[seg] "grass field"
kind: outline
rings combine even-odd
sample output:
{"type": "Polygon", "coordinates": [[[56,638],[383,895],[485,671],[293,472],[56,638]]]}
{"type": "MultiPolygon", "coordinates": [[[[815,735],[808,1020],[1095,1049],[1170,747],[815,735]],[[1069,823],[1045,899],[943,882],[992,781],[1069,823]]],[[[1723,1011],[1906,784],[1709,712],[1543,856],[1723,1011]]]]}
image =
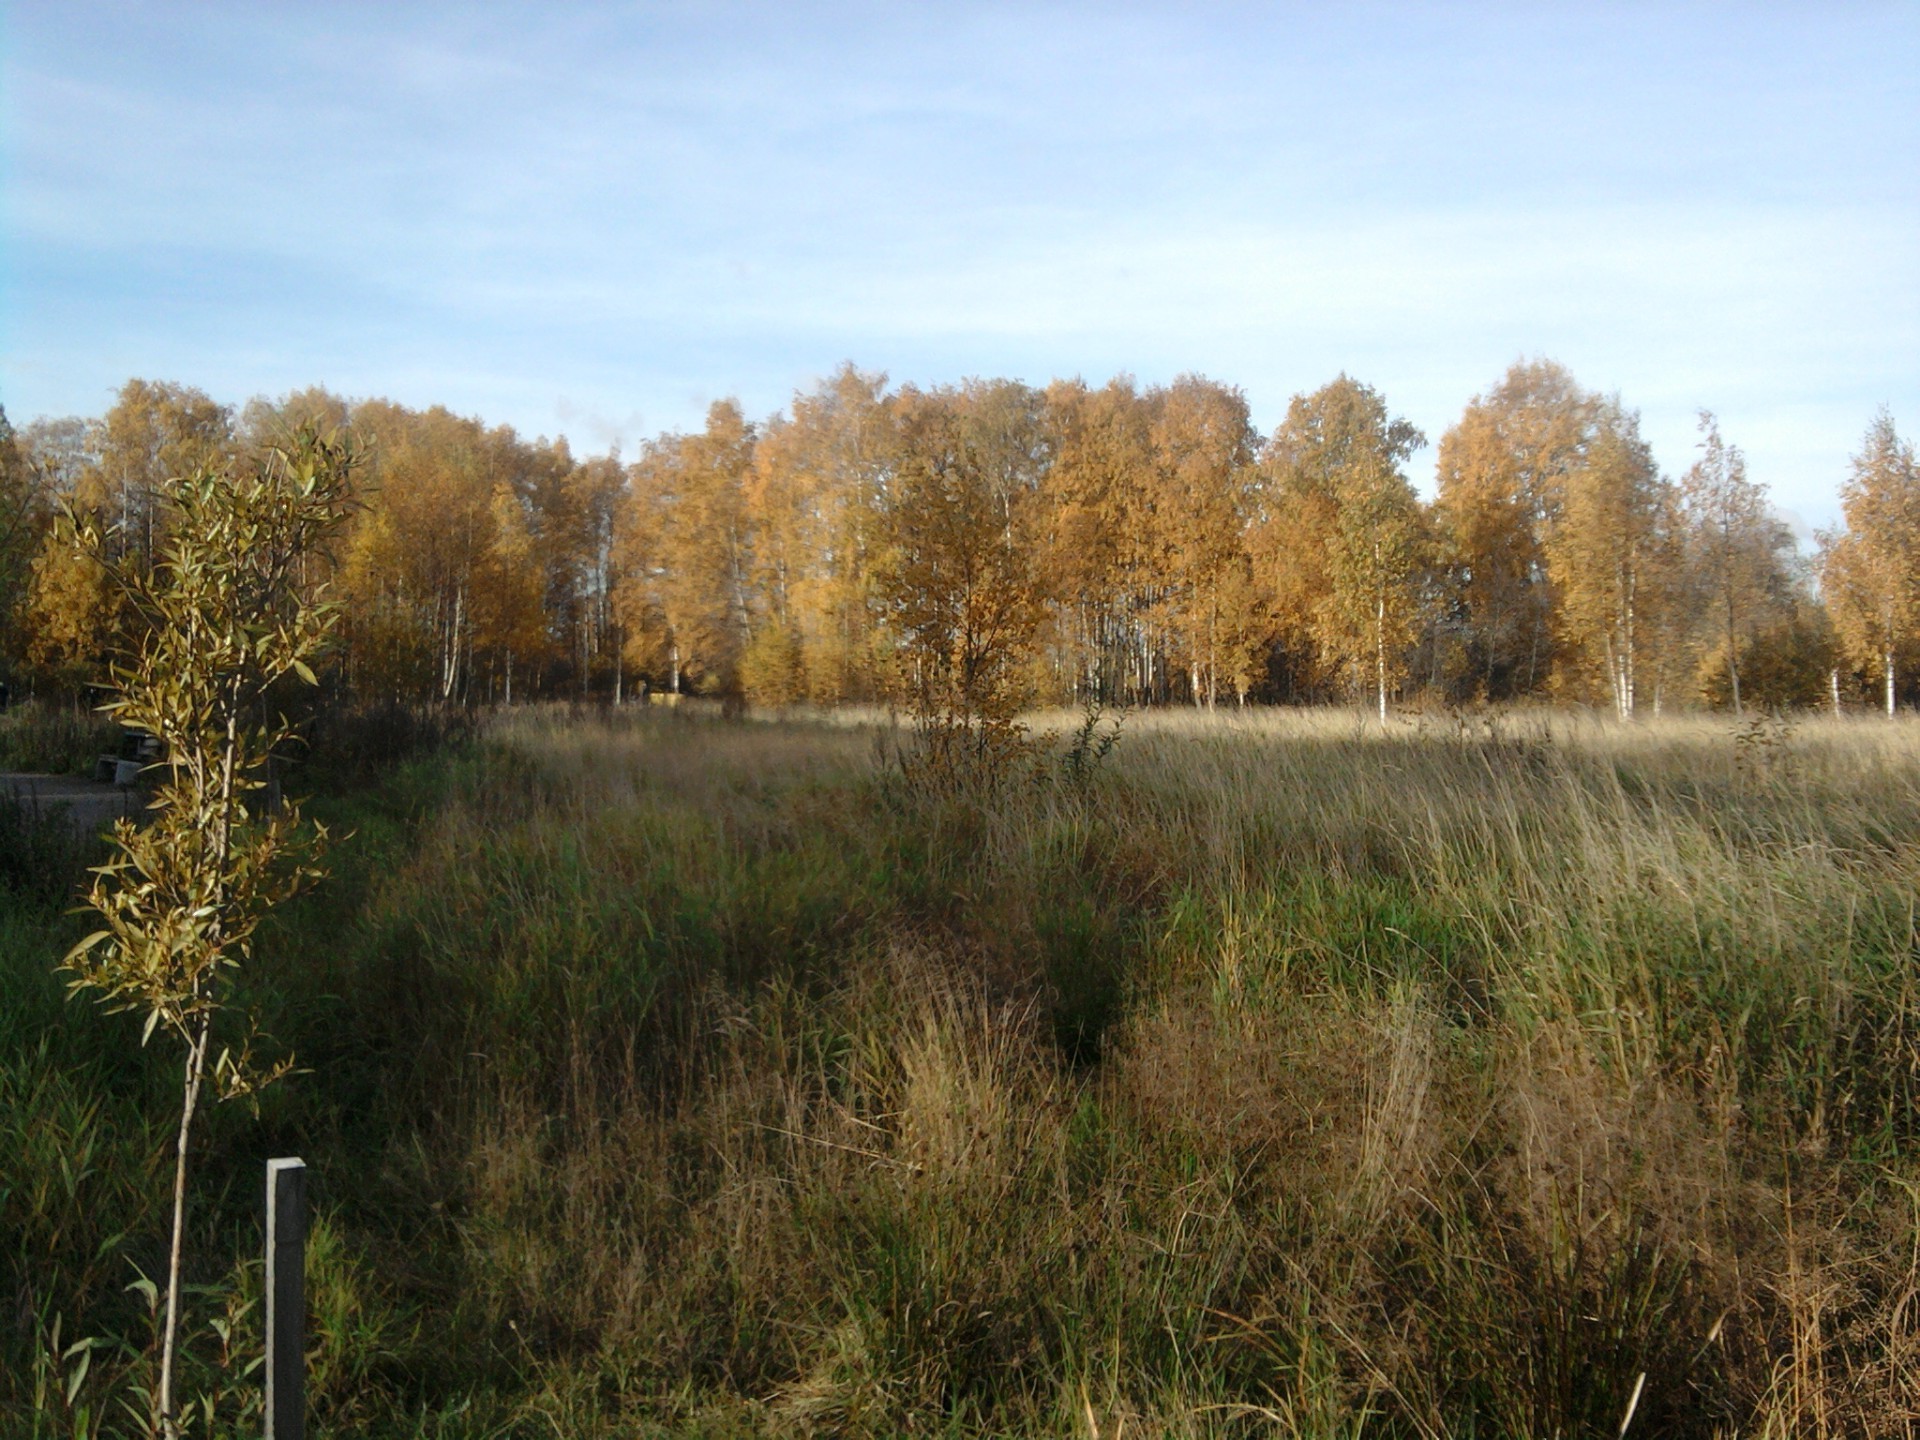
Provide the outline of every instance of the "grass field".
{"type": "MultiPolygon", "coordinates": [[[[314,1434],[380,1436],[1607,1436],[1725,1436],[1902,1436],[1920,1432],[1920,727],[1910,721],[1673,719],[1626,727],[1555,714],[1369,725],[1347,715],[1134,716],[1104,764],[1068,765],[1071,718],[1047,718],[1048,745],[1000,786],[937,784],[895,763],[892,733],[870,724],[519,713],[466,742],[319,795],[315,811],[350,829],[326,889],[283,912],[264,941],[251,999],[307,1072],[214,1117],[196,1158],[194,1394],[208,1396],[211,1434],[249,1431],[262,1159],[303,1154],[322,1215],[312,1263],[314,1434]]],[[[0,1433],[49,1436],[117,1430],[152,1364],[145,1275],[160,1272],[172,1074],[129,1020],[65,1002],[51,966],[83,922],[24,882],[0,901],[0,1433]]]]}

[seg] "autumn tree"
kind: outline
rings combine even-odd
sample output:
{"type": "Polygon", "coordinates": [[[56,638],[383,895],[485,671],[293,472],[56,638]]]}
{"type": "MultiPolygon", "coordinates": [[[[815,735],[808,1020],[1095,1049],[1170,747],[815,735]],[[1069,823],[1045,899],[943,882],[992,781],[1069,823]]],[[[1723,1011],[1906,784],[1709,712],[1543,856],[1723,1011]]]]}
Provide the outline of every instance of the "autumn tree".
{"type": "MultiPolygon", "coordinates": [[[[235,451],[230,412],[197,389],[173,383],[128,380],[103,418],[90,422],[69,421],[31,427],[27,459],[41,495],[69,502],[75,513],[96,521],[112,561],[145,570],[165,536],[166,508],[159,498],[166,481],[196,468],[230,459],[235,451]]],[[[30,667],[58,688],[73,688],[98,670],[111,646],[131,639],[127,626],[135,623],[94,562],[57,541],[49,527],[40,526],[26,586],[21,649],[30,667]]]]}
{"type": "Polygon", "coordinates": [[[100,423],[93,444],[96,455],[93,466],[78,479],[77,496],[82,506],[99,511],[109,520],[111,543],[132,554],[139,565],[148,565],[163,534],[165,508],[158,499],[163,482],[233,457],[235,450],[231,411],[196,388],[174,383],[129,379],[100,423]]]}
{"type": "Polygon", "coordinates": [[[1154,454],[1154,490],[1148,563],[1158,582],[1157,612],[1178,642],[1187,669],[1189,697],[1194,704],[1214,705],[1224,672],[1242,699],[1250,679],[1250,633],[1256,624],[1245,540],[1252,490],[1257,439],[1244,395],[1238,389],[1186,374],[1157,396],[1149,430],[1154,454]]]}
{"type": "Polygon", "coordinates": [[[1634,717],[1673,581],[1676,563],[1671,488],[1655,467],[1650,449],[1640,435],[1638,417],[1614,400],[1602,405],[1582,463],[1565,478],[1562,508],[1547,537],[1546,556],[1558,600],[1561,631],[1574,675],[1599,675],[1621,719],[1634,717]]]}
{"type": "Polygon", "coordinates": [[[1315,693],[1337,677],[1338,658],[1322,652],[1319,608],[1331,589],[1330,559],[1339,520],[1338,501],[1332,486],[1311,469],[1283,464],[1275,438],[1264,447],[1261,466],[1265,483],[1255,505],[1246,540],[1253,592],[1264,605],[1267,618],[1269,671],[1278,678],[1283,694],[1296,698],[1315,693]]]}
{"type": "Polygon", "coordinates": [[[570,577],[540,525],[542,519],[512,474],[502,474],[492,479],[486,540],[474,558],[471,573],[469,671],[485,670],[487,699],[515,702],[516,667],[525,690],[535,690],[554,651],[555,621],[568,628],[573,620],[570,577]]]}
{"type": "Polygon", "coordinates": [[[1697,601],[1712,643],[1706,648],[1707,662],[1725,670],[1728,697],[1735,714],[1743,713],[1740,658],[1755,633],[1785,600],[1788,581],[1783,556],[1791,547],[1791,537],[1767,507],[1765,487],[1749,479],[1741,450],[1724,442],[1713,414],[1703,411],[1699,414],[1700,456],[1681,481],[1690,596],[1697,601]]]}
{"type": "Polygon", "coordinates": [[[665,652],[669,688],[697,687],[730,698],[741,694],[741,663],[752,640],[754,616],[749,594],[753,559],[745,488],[756,444],[756,432],[733,399],[712,404],[702,433],[661,437],[647,445],[631,473],[630,540],[624,565],[629,591],[620,608],[632,623],[629,643],[644,659],[665,652]],[[652,632],[649,619],[656,619],[661,631],[652,632]]]}
{"type": "Polygon", "coordinates": [[[750,555],[750,584],[762,614],[742,657],[742,682],[748,698],[756,704],[786,707],[806,697],[812,689],[809,672],[827,659],[809,644],[809,629],[822,618],[810,613],[819,574],[828,565],[832,547],[825,534],[823,510],[835,499],[820,473],[809,464],[813,433],[777,415],[762,432],[746,480],[743,500],[754,541],[750,555]]]}
{"type": "MultiPolygon", "coordinates": [[[[996,477],[1004,533],[1016,534],[1038,623],[1019,647],[1020,682],[1034,698],[1213,705],[1223,691],[1314,697],[1360,691],[1381,711],[1412,668],[1450,694],[1505,699],[1596,684],[1623,710],[1682,694],[1745,705],[1751,656],[1782,624],[1806,640],[1784,537],[1739,456],[1708,422],[1699,461],[1677,487],[1659,479],[1631,421],[1547,360],[1516,363],[1441,439],[1436,505],[1422,506],[1405,473],[1420,436],[1371,389],[1347,377],[1293,401],[1280,431],[1262,446],[1237,388],[1188,374],[1167,385],[987,382],[889,396],[885,378],[845,365],[758,426],[731,400],[712,407],[702,430],[647,441],[631,466],[449,414],[307,390],[249,402],[238,418],[188,387],[131,381],[101,421],[35,422],[20,439],[38,494],[70,497],[139,558],[164,530],[164,515],[141,499],[167,466],[257,448],[292,425],[354,423],[374,455],[342,561],[346,682],[365,693],[462,704],[556,693],[622,695],[630,668],[667,687],[780,704],[878,699],[896,679],[901,594],[882,590],[880,560],[903,469],[952,468],[914,450],[947,434],[926,420],[936,399],[967,432],[967,463],[996,477]]],[[[0,647],[70,682],[98,661],[126,620],[96,574],[50,550],[27,558],[11,540],[0,579],[22,621],[0,647]]],[[[1861,541],[1834,541],[1822,574],[1830,595],[1865,596],[1874,583],[1861,541]]],[[[1859,662],[1876,674],[1908,665],[1898,645],[1859,662]]]]}
{"type": "Polygon", "coordinates": [[[367,693],[422,700],[454,698],[459,692],[471,646],[473,578],[494,529],[492,488],[479,455],[478,426],[438,408],[419,414],[383,400],[356,407],[356,426],[371,442],[372,457],[364,482],[368,505],[350,535],[341,583],[347,600],[346,637],[353,682],[367,693]]]}
{"type": "Polygon", "coordinates": [[[257,452],[285,443],[305,429],[326,433],[343,433],[351,427],[354,407],[349,400],[321,386],[310,386],[273,398],[257,395],[241,407],[234,430],[242,447],[257,452]]]}
{"type": "Polygon", "coordinates": [[[745,658],[750,692],[772,704],[805,697],[819,703],[873,699],[880,693],[882,669],[878,606],[872,573],[873,525],[897,449],[883,375],[863,373],[848,363],[811,390],[795,394],[787,414],[774,417],[760,432],[747,481],[746,503],[754,541],[752,586],[765,612],[745,658]]]}
{"type": "Polygon", "coordinates": [[[100,422],[74,417],[35,421],[16,437],[16,452],[26,472],[24,498],[29,513],[41,510],[41,523],[29,522],[16,541],[28,549],[13,612],[15,619],[13,653],[29,674],[56,690],[73,692],[103,671],[120,611],[101,567],[60,538],[51,522],[53,509],[63,504],[103,525],[100,485],[89,482],[99,467],[100,422]]]}
{"type": "Polygon", "coordinates": [[[24,463],[28,465],[47,494],[57,499],[75,495],[82,477],[99,464],[100,422],[77,416],[37,418],[16,432],[16,441],[24,463]]]}
{"type": "Polygon", "coordinates": [[[0,406],[0,682],[5,682],[24,657],[26,634],[26,609],[34,557],[52,516],[45,486],[0,406]]]}
{"type": "MultiPolygon", "coordinates": [[[[104,570],[93,556],[61,541],[55,532],[49,529],[32,561],[22,624],[26,632],[24,655],[30,670],[57,690],[74,694],[99,673],[119,635],[120,604],[104,570]]],[[[98,511],[82,511],[96,525],[100,524],[98,511]]]]}
{"type": "Polygon", "coordinates": [[[1899,672],[1920,662],[1920,475],[1913,446],[1898,436],[1891,414],[1883,409],[1872,423],[1841,492],[1844,531],[1823,537],[1822,586],[1843,650],[1864,673],[1880,676],[1887,715],[1896,713],[1899,672]]]}
{"type": "Polygon", "coordinates": [[[1156,465],[1152,435],[1152,407],[1124,375],[1095,391],[1078,379],[1056,382],[1043,393],[1054,455],[1041,484],[1041,521],[1036,570],[1050,616],[1051,645],[1072,699],[1123,697],[1147,704],[1163,689],[1164,674],[1151,613],[1154,579],[1150,567],[1153,481],[1156,465]]]}
{"type": "Polygon", "coordinates": [[[898,642],[901,682],[919,717],[936,735],[984,752],[1004,737],[1023,698],[1020,664],[1040,614],[1031,568],[1033,508],[1042,435],[1037,395],[1003,382],[928,392],[909,387],[895,397],[900,452],[878,515],[876,577],[888,627],[898,642]]]}
{"type": "Polygon", "coordinates": [[[1372,690],[1380,719],[1385,720],[1390,687],[1397,682],[1419,604],[1419,587],[1427,542],[1423,510],[1401,466],[1425,439],[1408,421],[1391,416],[1379,392],[1344,375],[1310,395],[1295,397],[1265,452],[1280,518],[1264,549],[1276,573],[1272,587],[1294,628],[1309,637],[1324,661],[1352,676],[1363,690],[1372,690]]]}
{"type": "Polygon", "coordinates": [[[610,563],[611,531],[624,487],[624,474],[617,461],[605,457],[586,467],[576,462],[565,439],[527,442],[507,430],[490,435],[496,454],[492,478],[493,541],[481,559],[476,593],[475,654],[486,675],[488,697],[500,693],[510,699],[510,679],[516,666],[535,683],[583,694],[592,682],[605,631],[594,590],[610,563]]]}
{"type": "Polygon", "coordinates": [[[615,704],[623,698],[624,672],[621,637],[613,606],[618,529],[626,513],[627,476],[617,454],[580,461],[559,478],[557,512],[546,526],[546,563],[550,601],[580,692],[609,684],[615,704]]]}
{"type": "Polygon", "coordinates": [[[349,602],[346,637],[353,676],[368,692],[455,703],[474,698],[476,683],[496,674],[508,688],[515,670],[539,669],[545,640],[543,624],[526,625],[528,594],[537,610],[540,590],[531,543],[516,549],[502,522],[522,523],[524,472],[535,461],[510,427],[489,428],[439,407],[416,413],[385,400],[356,405],[353,423],[372,451],[363,488],[368,502],[348,542],[341,583],[349,602]]]}
{"type": "Polygon", "coordinates": [[[1530,694],[1547,681],[1553,657],[1555,604],[1546,557],[1547,539],[1561,512],[1568,477],[1583,464],[1599,411],[1599,398],[1581,389],[1566,370],[1549,360],[1514,363],[1497,387],[1470,402],[1461,418],[1441,439],[1437,463],[1436,529],[1461,615],[1463,638],[1474,690],[1494,700],[1530,694]]]}
{"type": "Polygon", "coordinates": [[[667,620],[662,591],[667,570],[664,549],[668,495],[660,483],[664,474],[651,445],[644,447],[641,459],[630,467],[623,517],[617,528],[614,555],[614,581],[609,603],[620,635],[623,667],[630,667],[642,677],[641,684],[664,681],[668,693],[679,693],[678,654],[667,620]]]}
{"type": "Polygon", "coordinates": [[[1768,605],[1765,616],[1754,625],[1742,646],[1737,669],[1711,664],[1700,676],[1702,698],[1710,705],[1732,707],[1730,675],[1737,672],[1746,703],[1773,709],[1809,708],[1832,702],[1841,653],[1828,608],[1796,580],[1783,595],[1768,605]]]}

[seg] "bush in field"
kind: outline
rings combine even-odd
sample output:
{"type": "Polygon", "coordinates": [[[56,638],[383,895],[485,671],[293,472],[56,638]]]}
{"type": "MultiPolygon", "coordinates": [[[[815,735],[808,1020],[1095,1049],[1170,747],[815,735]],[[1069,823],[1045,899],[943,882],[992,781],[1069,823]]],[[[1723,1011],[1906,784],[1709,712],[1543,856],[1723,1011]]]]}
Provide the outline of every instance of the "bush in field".
{"type": "Polygon", "coordinates": [[[105,707],[125,725],[148,731],[164,744],[166,769],[150,823],[115,822],[115,857],[97,869],[87,901],[105,923],[66,956],[72,990],[96,990],[105,1005],[144,1015],[143,1044],[161,1030],[184,1047],[160,1381],[150,1405],[159,1428],[171,1438],[181,1427],[173,1393],[189,1143],[204,1084],[210,1073],[223,1097],[247,1093],[287,1072],[289,1061],[258,1069],[245,1042],[215,1051],[215,1024],[265,911],[319,875],[314,862],[325,831],[303,831],[297,804],[265,805],[272,751],[291,735],[287,720],[268,721],[269,689],[288,675],[314,684],[312,665],[333,631],[338,613],[306,579],[321,547],[346,513],[354,454],[348,446],[307,431],[250,467],[212,466],[166,482],[159,490],[171,531],[150,572],[112,558],[100,532],[87,522],[66,521],[69,544],[103,568],[141,623],[133,649],[111,668],[116,697],[105,707]]]}

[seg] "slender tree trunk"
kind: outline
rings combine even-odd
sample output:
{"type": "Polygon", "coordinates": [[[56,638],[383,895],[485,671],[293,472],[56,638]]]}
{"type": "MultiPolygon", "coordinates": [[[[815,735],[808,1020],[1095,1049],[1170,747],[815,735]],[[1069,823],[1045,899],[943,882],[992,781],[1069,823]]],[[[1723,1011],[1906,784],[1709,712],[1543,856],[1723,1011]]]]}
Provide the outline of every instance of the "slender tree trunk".
{"type": "Polygon", "coordinates": [[[1376,597],[1375,669],[1376,673],[1377,704],[1379,721],[1384,726],[1387,721],[1387,673],[1384,629],[1385,599],[1384,592],[1376,597]]]}
{"type": "Polygon", "coordinates": [[[1616,647],[1610,631],[1604,638],[1604,654],[1606,677],[1608,681],[1611,698],[1615,705],[1617,718],[1621,713],[1622,695],[1620,677],[1620,669],[1616,653],[1616,647]]]}
{"type": "Polygon", "coordinates": [[[1209,608],[1207,656],[1207,705],[1210,712],[1216,708],[1218,683],[1218,605],[1216,600],[1209,608]]]}
{"type": "Polygon", "coordinates": [[[1887,715],[1891,718],[1896,714],[1896,681],[1894,652],[1890,646],[1884,653],[1885,687],[1885,703],[1887,715]]]}
{"type": "Polygon", "coordinates": [[[464,586],[456,587],[447,641],[443,650],[441,688],[443,702],[453,699],[460,671],[462,633],[465,623],[465,605],[464,586]]]}
{"type": "Polygon", "coordinates": [[[1737,718],[1743,714],[1737,656],[1737,649],[1735,623],[1735,608],[1731,589],[1727,591],[1726,620],[1727,661],[1733,706],[1737,718]]]}
{"type": "Polygon", "coordinates": [[[183,1098],[176,1148],[171,1235],[159,1398],[159,1409],[163,1432],[171,1440],[179,1434],[173,1397],[173,1379],[178,1330],[188,1158],[191,1130],[201,1091],[211,1024],[211,1015],[201,1017],[197,1034],[191,1040],[183,1071],[183,1098]]]}
{"type": "Polygon", "coordinates": [[[1732,579],[1732,563],[1726,554],[1728,543],[1724,538],[1727,523],[1722,520],[1722,544],[1720,548],[1720,598],[1724,603],[1726,626],[1726,683],[1734,696],[1734,715],[1743,714],[1740,705],[1740,648],[1734,603],[1734,583],[1732,579]]]}
{"type": "Polygon", "coordinates": [[[1840,684],[1838,666],[1830,668],[1829,675],[1831,701],[1834,715],[1838,719],[1842,713],[1840,684]]]}
{"type": "MultiPolygon", "coordinates": [[[[189,1047],[183,1073],[182,1109],[177,1138],[166,1313],[164,1326],[159,1408],[164,1434],[171,1440],[179,1435],[173,1398],[173,1374],[178,1334],[188,1159],[191,1131],[201,1093],[212,1022],[211,1010],[201,1012],[189,1047]]],[[[218,780],[197,770],[194,785],[202,795],[210,780],[218,785],[219,808],[213,860],[216,875],[225,875],[231,846],[239,752],[240,680],[236,677],[225,697],[225,737],[218,780]]],[[[207,941],[217,952],[223,932],[222,922],[228,897],[223,883],[217,895],[215,920],[207,941]]]]}
{"type": "Polygon", "coordinates": [[[1635,709],[1635,669],[1636,647],[1635,624],[1635,573],[1629,569],[1626,588],[1625,631],[1622,660],[1624,676],[1623,693],[1623,719],[1633,719],[1635,709]]]}

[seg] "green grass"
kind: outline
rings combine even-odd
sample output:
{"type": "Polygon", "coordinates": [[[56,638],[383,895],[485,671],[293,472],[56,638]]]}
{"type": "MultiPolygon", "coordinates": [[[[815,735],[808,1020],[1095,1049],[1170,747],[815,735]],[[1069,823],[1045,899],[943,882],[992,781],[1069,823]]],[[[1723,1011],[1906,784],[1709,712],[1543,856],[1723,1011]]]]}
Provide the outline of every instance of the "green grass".
{"type": "MultiPolygon", "coordinates": [[[[1305,716],[1135,718],[1109,762],[1072,781],[1055,762],[1000,788],[906,786],[874,730],[840,724],[727,724],[654,714],[608,723],[519,715],[472,743],[402,761],[315,802],[327,823],[350,829],[326,886],[268,927],[251,992],[271,1038],[308,1068],[245,1110],[217,1111],[196,1161],[194,1390],[216,1396],[215,1434],[244,1429],[261,1161],[301,1153],[325,1218],[313,1261],[317,1432],[375,1435],[1614,1436],[1639,1383],[1632,1432],[1678,1436],[1903,1434],[1920,1385],[1915,1319],[1920,1061],[1920,733],[1905,724],[1807,722],[1758,748],[1701,719],[1629,728],[1524,715],[1481,729],[1305,716]]],[[[81,923],[27,887],[0,903],[0,1224],[12,1320],[0,1323],[0,1430],[57,1435],[108,1415],[153,1364],[135,1266],[153,1274],[161,1238],[171,1056],[138,1050],[130,1021],[64,1002],[48,967],[81,923]],[[54,1326],[102,1341],[74,1396],[29,1419],[54,1326]]]]}

